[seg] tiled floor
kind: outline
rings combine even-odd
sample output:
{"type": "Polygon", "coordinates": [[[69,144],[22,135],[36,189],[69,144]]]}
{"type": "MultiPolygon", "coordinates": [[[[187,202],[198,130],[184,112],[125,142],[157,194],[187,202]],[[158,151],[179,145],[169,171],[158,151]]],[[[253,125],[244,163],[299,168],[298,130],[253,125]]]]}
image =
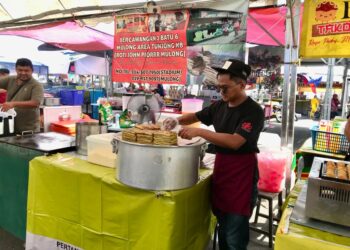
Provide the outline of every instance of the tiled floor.
{"type": "Polygon", "coordinates": [[[21,250],[25,249],[24,246],[25,242],[13,236],[0,228],[0,250],[21,250]]]}

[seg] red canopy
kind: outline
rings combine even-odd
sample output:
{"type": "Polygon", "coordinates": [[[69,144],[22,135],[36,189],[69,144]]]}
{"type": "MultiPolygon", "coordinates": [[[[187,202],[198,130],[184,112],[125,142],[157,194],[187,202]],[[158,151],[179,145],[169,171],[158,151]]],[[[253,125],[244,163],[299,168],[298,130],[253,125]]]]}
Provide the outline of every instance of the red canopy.
{"type": "Polygon", "coordinates": [[[287,9],[287,7],[273,7],[270,8],[249,9],[249,15],[247,19],[247,42],[250,43],[265,45],[269,45],[280,46],[280,44],[285,45],[285,24],[287,9]],[[278,41],[281,43],[279,44],[265,32],[263,28],[266,30],[278,41]],[[262,28],[254,21],[254,19],[258,21],[262,28]]]}
{"type": "Polygon", "coordinates": [[[44,42],[58,47],[75,51],[98,51],[111,50],[113,47],[114,37],[110,35],[79,24],[78,22],[72,21],[66,22],[60,22],[41,25],[26,28],[12,29],[1,31],[0,35],[14,35],[21,36],[34,39],[39,40],[44,42]]]}
{"type": "MultiPolygon", "coordinates": [[[[25,28],[12,29],[0,31],[0,35],[16,35],[36,39],[61,48],[81,52],[98,51],[113,50],[113,45],[114,37],[108,34],[88,27],[74,21],[69,21],[65,22],[60,22],[41,25],[25,28]]],[[[278,46],[284,46],[285,42],[285,24],[287,9],[287,7],[272,7],[270,8],[261,8],[249,9],[249,15],[247,19],[247,42],[256,44],[278,46]],[[266,31],[272,35],[275,39],[275,40],[268,35],[266,31]],[[255,19],[259,24],[254,21],[255,19]]]]}

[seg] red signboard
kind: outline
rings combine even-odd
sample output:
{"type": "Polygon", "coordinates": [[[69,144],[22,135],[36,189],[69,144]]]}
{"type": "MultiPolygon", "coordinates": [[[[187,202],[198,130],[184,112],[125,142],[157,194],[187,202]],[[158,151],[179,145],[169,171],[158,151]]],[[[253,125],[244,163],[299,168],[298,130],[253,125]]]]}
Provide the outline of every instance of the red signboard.
{"type": "Polygon", "coordinates": [[[113,56],[113,67],[112,80],[116,82],[131,82],[156,84],[160,83],[175,84],[186,84],[187,59],[186,48],[186,31],[188,22],[189,14],[186,10],[165,12],[161,14],[148,15],[148,14],[121,16],[115,18],[116,27],[113,56]]]}

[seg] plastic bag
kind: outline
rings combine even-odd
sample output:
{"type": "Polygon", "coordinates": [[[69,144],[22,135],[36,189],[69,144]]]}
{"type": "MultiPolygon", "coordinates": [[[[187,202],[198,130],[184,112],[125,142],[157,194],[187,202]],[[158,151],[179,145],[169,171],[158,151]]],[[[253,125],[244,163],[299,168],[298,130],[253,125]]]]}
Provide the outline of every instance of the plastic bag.
{"type": "Polygon", "coordinates": [[[262,152],[258,154],[258,160],[259,176],[258,189],[262,191],[276,193],[282,191],[285,183],[285,177],[286,167],[288,156],[286,152],[275,150],[277,151],[270,151],[262,152]]]}
{"type": "Polygon", "coordinates": [[[131,119],[131,117],[127,109],[126,109],[120,114],[119,119],[119,124],[120,128],[130,128],[135,126],[135,124],[131,119]]]}
{"type": "Polygon", "coordinates": [[[6,112],[1,109],[1,105],[0,108],[0,117],[7,118],[9,116],[16,117],[16,112],[13,108],[6,111],[6,112]]]}
{"type": "Polygon", "coordinates": [[[110,104],[107,100],[106,98],[100,98],[99,101],[99,113],[101,118],[101,122],[104,124],[105,124],[111,121],[114,117],[111,105],[110,104]]]}

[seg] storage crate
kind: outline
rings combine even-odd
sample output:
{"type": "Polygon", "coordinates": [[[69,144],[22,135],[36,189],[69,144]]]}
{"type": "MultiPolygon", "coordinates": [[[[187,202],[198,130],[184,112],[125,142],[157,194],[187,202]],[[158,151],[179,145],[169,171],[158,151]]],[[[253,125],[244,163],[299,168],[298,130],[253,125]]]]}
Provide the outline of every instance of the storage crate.
{"type": "Polygon", "coordinates": [[[82,90],[61,90],[60,92],[61,104],[66,105],[83,105],[84,97],[84,91],[82,90]]]}
{"type": "Polygon", "coordinates": [[[103,89],[91,89],[90,91],[89,89],[90,95],[90,102],[93,103],[97,103],[97,100],[101,97],[105,97],[105,94],[103,89]]]}
{"type": "Polygon", "coordinates": [[[335,133],[331,132],[321,131],[315,129],[311,129],[312,140],[312,144],[313,150],[319,151],[336,154],[342,154],[346,155],[349,151],[350,144],[344,134],[335,133]]]}

